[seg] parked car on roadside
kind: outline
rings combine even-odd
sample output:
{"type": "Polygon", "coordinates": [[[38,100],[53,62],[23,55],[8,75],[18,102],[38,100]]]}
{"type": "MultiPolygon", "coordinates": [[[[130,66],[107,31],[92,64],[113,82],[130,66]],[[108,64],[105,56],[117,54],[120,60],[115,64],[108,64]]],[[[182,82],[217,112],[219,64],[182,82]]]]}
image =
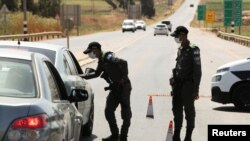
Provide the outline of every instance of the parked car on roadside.
{"type": "Polygon", "coordinates": [[[166,25],[164,24],[157,24],[154,28],[154,36],[159,35],[164,35],[168,36],[169,32],[166,25]]]}
{"type": "Polygon", "coordinates": [[[145,31],[146,31],[146,23],[142,20],[137,20],[136,19],[135,24],[136,29],[141,29],[145,31]]]}
{"type": "Polygon", "coordinates": [[[28,52],[20,50],[0,49],[0,107],[1,111],[0,118],[0,141],[67,141],[72,140],[77,141],[81,141],[81,124],[83,120],[83,117],[71,102],[78,102],[86,100],[88,97],[88,92],[81,88],[73,88],[68,96],[65,86],[57,70],[49,59],[44,55],[37,53],[28,52]]]}
{"type": "Polygon", "coordinates": [[[211,85],[212,101],[224,104],[230,103],[234,104],[236,108],[242,109],[250,105],[250,58],[246,59],[244,59],[231,62],[221,66],[218,68],[216,74],[213,75],[211,85]]]}
{"type": "Polygon", "coordinates": [[[135,32],[136,30],[135,24],[134,20],[130,19],[125,19],[122,24],[122,32],[129,31],[135,32]]]}
{"type": "Polygon", "coordinates": [[[48,57],[52,62],[55,67],[58,71],[63,81],[67,92],[69,96],[73,88],[80,88],[85,90],[88,92],[89,96],[87,100],[82,102],[75,102],[76,107],[83,116],[82,125],[82,129],[83,135],[87,135],[88,136],[92,134],[94,118],[94,95],[92,89],[92,88],[87,81],[80,77],[79,74],[82,74],[83,72],[77,60],[74,55],[70,50],[63,46],[59,45],[43,43],[28,42],[6,41],[0,41],[0,48],[9,48],[22,50],[26,50],[32,52],[40,53],[48,57]]]}

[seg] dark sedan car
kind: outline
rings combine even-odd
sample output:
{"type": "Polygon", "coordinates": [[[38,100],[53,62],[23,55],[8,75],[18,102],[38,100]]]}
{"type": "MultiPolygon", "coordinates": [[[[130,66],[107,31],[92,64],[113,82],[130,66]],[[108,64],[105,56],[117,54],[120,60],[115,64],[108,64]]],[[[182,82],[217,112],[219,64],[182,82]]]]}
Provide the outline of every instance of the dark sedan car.
{"type": "Polygon", "coordinates": [[[71,94],[68,96],[63,82],[55,67],[47,57],[38,53],[34,53],[23,51],[17,49],[13,50],[7,49],[0,49],[0,124],[0,140],[3,141],[71,141],[69,140],[79,141],[81,137],[81,125],[83,118],[72,102],[85,101],[88,97],[88,93],[83,89],[78,88],[76,89],[72,89],[71,94]]]}
{"type": "Polygon", "coordinates": [[[6,41],[0,41],[0,48],[9,48],[22,50],[26,50],[32,52],[40,53],[48,57],[52,62],[55,67],[58,71],[65,85],[68,95],[70,95],[71,89],[74,88],[81,88],[87,91],[89,95],[88,99],[86,101],[80,102],[75,102],[76,106],[79,111],[83,116],[82,127],[82,131],[84,136],[89,136],[92,134],[94,118],[94,93],[93,93],[91,85],[86,81],[78,75],[83,73],[81,68],[77,60],[74,55],[70,50],[63,46],[59,45],[43,43],[28,42],[6,41]]]}

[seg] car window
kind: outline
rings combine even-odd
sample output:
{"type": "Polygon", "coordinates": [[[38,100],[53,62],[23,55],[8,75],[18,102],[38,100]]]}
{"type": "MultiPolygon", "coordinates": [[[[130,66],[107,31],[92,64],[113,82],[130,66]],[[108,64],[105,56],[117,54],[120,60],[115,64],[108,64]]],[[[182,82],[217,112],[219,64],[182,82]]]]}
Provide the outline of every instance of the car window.
{"type": "Polygon", "coordinates": [[[60,91],[58,85],[54,76],[53,75],[53,74],[49,68],[48,64],[49,63],[45,61],[43,64],[44,66],[45,71],[49,86],[50,93],[52,98],[52,100],[60,100],[60,93],[59,95],[60,91]]]}
{"type": "Polygon", "coordinates": [[[0,96],[23,98],[31,98],[36,96],[35,85],[34,75],[31,64],[31,61],[12,59],[0,58],[0,96]]]}
{"type": "Polygon", "coordinates": [[[167,27],[164,25],[157,25],[157,27],[167,27]]]}
{"type": "Polygon", "coordinates": [[[72,74],[70,70],[70,67],[64,55],[63,56],[64,70],[65,73],[69,75],[73,75],[72,74]]]}
{"type": "Polygon", "coordinates": [[[77,70],[78,74],[83,74],[82,68],[81,67],[79,63],[72,52],[70,51],[68,51],[69,54],[73,60],[77,70]]]}
{"type": "Polygon", "coordinates": [[[78,73],[74,62],[69,54],[67,50],[64,51],[64,55],[66,59],[66,61],[67,61],[70,68],[70,73],[71,71],[72,75],[78,75],[78,73]]]}
{"type": "Polygon", "coordinates": [[[133,25],[133,23],[131,22],[125,22],[124,25],[133,25]]]}

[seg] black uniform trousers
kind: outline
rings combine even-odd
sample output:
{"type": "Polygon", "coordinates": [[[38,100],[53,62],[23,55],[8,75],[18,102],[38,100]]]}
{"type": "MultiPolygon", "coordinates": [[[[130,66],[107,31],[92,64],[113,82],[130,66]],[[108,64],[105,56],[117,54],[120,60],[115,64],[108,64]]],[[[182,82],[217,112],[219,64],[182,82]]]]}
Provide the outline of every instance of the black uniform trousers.
{"type": "Polygon", "coordinates": [[[121,114],[123,121],[123,123],[121,129],[121,135],[126,136],[127,136],[129,128],[131,122],[130,120],[132,116],[131,108],[130,105],[130,101],[131,85],[130,83],[127,83],[117,89],[111,90],[108,96],[107,97],[105,112],[105,116],[107,121],[108,121],[112,135],[117,135],[119,134],[119,130],[117,124],[115,116],[115,111],[119,104],[120,104],[121,108],[121,114]]]}
{"type": "Polygon", "coordinates": [[[180,130],[182,126],[183,120],[183,108],[184,106],[185,117],[187,124],[186,128],[188,129],[186,130],[193,130],[193,129],[195,126],[195,110],[193,94],[193,82],[190,80],[186,80],[188,81],[177,81],[176,84],[173,97],[172,100],[172,109],[174,117],[175,127],[176,130],[180,130]]]}

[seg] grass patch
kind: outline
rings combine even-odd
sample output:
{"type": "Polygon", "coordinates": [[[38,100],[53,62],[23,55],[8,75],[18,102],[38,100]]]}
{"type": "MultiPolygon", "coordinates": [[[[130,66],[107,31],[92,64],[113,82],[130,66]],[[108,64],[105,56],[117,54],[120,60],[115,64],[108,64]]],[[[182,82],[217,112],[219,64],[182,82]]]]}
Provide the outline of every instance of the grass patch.
{"type": "MultiPolygon", "coordinates": [[[[97,0],[92,1],[88,0],[82,1],[84,0],[61,0],[65,4],[79,4],[82,6],[81,25],[79,28],[80,35],[88,34],[93,33],[105,31],[113,31],[121,28],[121,24],[123,20],[128,18],[123,9],[118,8],[117,10],[111,10],[111,8],[105,1],[97,0]],[[88,7],[95,9],[93,11],[88,11],[88,7]]],[[[52,31],[64,31],[60,27],[59,21],[53,18],[43,18],[36,15],[32,15],[32,14],[28,12],[28,33],[32,33],[52,31]]],[[[168,7],[165,0],[158,0],[159,3],[155,4],[156,14],[153,18],[149,19],[146,17],[141,18],[149,25],[157,22],[165,18],[171,14],[182,4],[183,0],[176,0],[176,2],[172,7],[168,7]]],[[[7,14],[8,18],[8,22],[6,28],[6,33],[10,35],[11,34],[23,34],[23,12],[17,12],[13,13],[7,14]]],[[[70,31],[70,35],[77,35],[77,31],[75,27],[74,29],[70,31]]],[[[3,35],[4,27],[2,23],[0,26],[0,34],[3,35]]]]}
{"type": "MultiPolygon", "coordinates": [[[[43,18],[36,15],[34,15],[30,13],[28,13],[28,26],[27,24],[28,29],[28,33],[46,32],[49,31],[58,31],[62,30],[60,28],[59,21],[56,20],[52,18],[43,18]]],[[[6,34],[23,34],[23,13],[21,12],[15,12],[7,15],[8,16],[8,20],[5,29],[6,27],[6,34]]],[[[4,26],[5,25],[1,24],[0,29],[1,34],[4,34],[4,26]]]]}
{"type": "MultiPolygon", "coordinates": [[[[215,22],[212,24],[205,23],[205,21],[198,21],[197,18],[197,12],[196,14],[194,17],[194,18],[191,23],[191,26],[194,27],[198,27],[203,28],[203,27],[207,28],[211,28],[218,29],[213,31],[221,30],[220,31],[231,33],[231,27],[224,27],[224,0],[201,0],[200,3],[202,4],[206,4],[207,10],[215,10],[216,12],[216,22],[215,22]]],[[[245,36],[250,36],[250,26],[249,28],[250,23],[246,21],[242,21],[242,26],[240,27],[236,27],[234,28],[235,34],[239,34],[245,36]]],[[[243,5],[243,11],[248,10],[250,10],[250,0],[243,0],[242,7],[243,5]]]]}

